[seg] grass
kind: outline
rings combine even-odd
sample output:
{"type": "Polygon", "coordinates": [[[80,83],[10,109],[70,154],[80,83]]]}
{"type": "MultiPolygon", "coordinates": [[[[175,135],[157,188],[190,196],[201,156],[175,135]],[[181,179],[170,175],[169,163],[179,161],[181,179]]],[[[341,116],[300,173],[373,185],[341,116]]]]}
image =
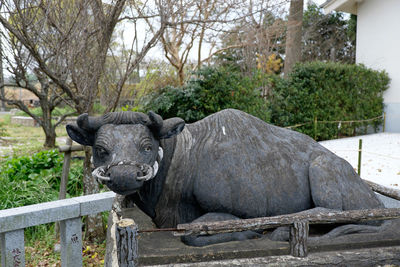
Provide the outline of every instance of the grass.
{"type": "MultiPolygon", "coordinates": [[[[55,223],[51,223],[53,224],[42,225],[48,229],[47,235],[40,235],[40,239],[38,238],[31,240],[27,240],[25,246],[25,256],[26,266],[30,267],[49,266],[54,266],[58,267],[61,266],[61,256],[59,251],[55,251],[55,247],[59,245],[59,237],[56,237],[55,228],[55,223]]],[[[104,258],[106,245],[106,241],[99,243],[91,243],[83,239],[82,256],[83,262],[83,266],[91,267],[100,266],[104,266],[104,258]]]]}
{"type": "MultiPolygon", "coordinates": [[[[7,146],[11,147],[9,152],[5,153],[4,157],[5,156],[16,155],[22,155],[26,153],[32,153],[37,152],[42,150],[45,139],[44,133],[41,127],[32,127],[14,124],[11,124],[11,116],[7,114],[8,115],[0,115],[0,122],[3,126],[7,135],[6,137],[0,137],[0,146],[7,146]]],[[[61,125],[56,128],[56,133],[57,137],[66,137],[67,135],[65,128],[65,125],[61,125]]],[[[63,145],[63,143],[57,143],[57,145],[63,145]]]]}
{"type": "MultiPolygon", "coordinates": [[[[25,256],[26,266],[30,267],[49,266],[54,266],[58,267],[61,266],[61,256],[59,251],[55,251],[56,244],[59,244],[59,238],[55,238],[54,222],[50,228],[54,231],[48,235],[34,241],[30,242],[31,241],[26,242],[25,247],[25,256]]],[[[90,243],[83,239],[82,257],[83,261],[83,266],[91,267],[100,266],[104,266],[104,258],[106,243],[105,241],[100,243],[90,243]]]]}

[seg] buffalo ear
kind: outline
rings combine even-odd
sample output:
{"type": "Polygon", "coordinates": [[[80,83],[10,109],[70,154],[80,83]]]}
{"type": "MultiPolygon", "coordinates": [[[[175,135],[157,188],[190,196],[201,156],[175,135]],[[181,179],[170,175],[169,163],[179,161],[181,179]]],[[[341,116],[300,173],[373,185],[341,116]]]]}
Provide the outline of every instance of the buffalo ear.
{"type": "Polygon", "coordinates": [[[68,124],[66,127],[67,132],[71,139],[76,142],[82,145],[89,146],[93,146],[94,142],[94,134],[87,131],[74,124],[68,124]]]}
{"type": "Polygon", "coordinates": [[[163,121],[163,126],[160,131],[158,135],[160,139],[164,139],[172,137],[178,134],[183,130],[185,126],[185,122],[183,119],[175,117],[176,118],[173,118],[167,119],[163,121]]]}

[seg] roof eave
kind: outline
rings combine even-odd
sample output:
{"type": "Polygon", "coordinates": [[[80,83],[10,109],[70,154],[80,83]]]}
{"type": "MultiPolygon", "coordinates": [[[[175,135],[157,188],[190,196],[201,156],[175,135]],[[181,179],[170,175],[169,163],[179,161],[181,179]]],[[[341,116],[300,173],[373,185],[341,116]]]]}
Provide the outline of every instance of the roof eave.
{"type": "Polygon", "coordinates": [[[333,11],[337,11],[349,13],[357,15],[357,7],[358,3],[364,1],[362,0],[329,0],[324,3],[321,6],[324,10],[326,14],[327,14],[333,11]]]}

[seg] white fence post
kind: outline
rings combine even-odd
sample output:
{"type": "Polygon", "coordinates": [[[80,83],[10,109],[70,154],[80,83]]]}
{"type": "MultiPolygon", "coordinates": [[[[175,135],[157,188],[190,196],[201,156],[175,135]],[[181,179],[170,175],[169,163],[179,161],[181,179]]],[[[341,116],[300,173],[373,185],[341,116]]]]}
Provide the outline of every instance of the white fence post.
{"type": "Polygon", "coordinates": [[[77,217],[79,218],[74,218],[66,220],[60,221],[61,257],[61,266],[64,267],[76,266],[77,267],[82,266],[82,226],[81,217],[77,217]]]}
{"type": "Polygon", "coordinates": [[[0,232],[1,252],[1,266],[6,267],[21,267],[25,266],[25,260],[24,237],[24,229],[17,230],[7,232],[1,233],[0,232]]]}

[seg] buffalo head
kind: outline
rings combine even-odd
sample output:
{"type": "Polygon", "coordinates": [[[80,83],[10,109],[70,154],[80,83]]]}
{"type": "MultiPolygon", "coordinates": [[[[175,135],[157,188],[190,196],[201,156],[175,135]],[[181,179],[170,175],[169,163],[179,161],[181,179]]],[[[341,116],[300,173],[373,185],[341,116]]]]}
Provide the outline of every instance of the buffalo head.
{"type": "Polygon", "coordinates": [[[69,136],[75,141],[80,144],[93,147],[93,163],[95,167],[93,175],[97,180],[103,182],[113,191],[119,194],[125,195],[133,193],[139,189],[145,181],[152,179],[157,173],[160,162],[162,160],[163,152],[160,146],[160,139],[169,138],[179,133],[183,130],[185,124],[183,120],[179,118],[173,118],[164,120],[158,115],[152,112],[147,115],[142,113],[134,112],[113,112],[100,117],[91,117],[86,114],[79,115],[76,124],[71,124],[67,125],[67,131],[69,136]]]}

